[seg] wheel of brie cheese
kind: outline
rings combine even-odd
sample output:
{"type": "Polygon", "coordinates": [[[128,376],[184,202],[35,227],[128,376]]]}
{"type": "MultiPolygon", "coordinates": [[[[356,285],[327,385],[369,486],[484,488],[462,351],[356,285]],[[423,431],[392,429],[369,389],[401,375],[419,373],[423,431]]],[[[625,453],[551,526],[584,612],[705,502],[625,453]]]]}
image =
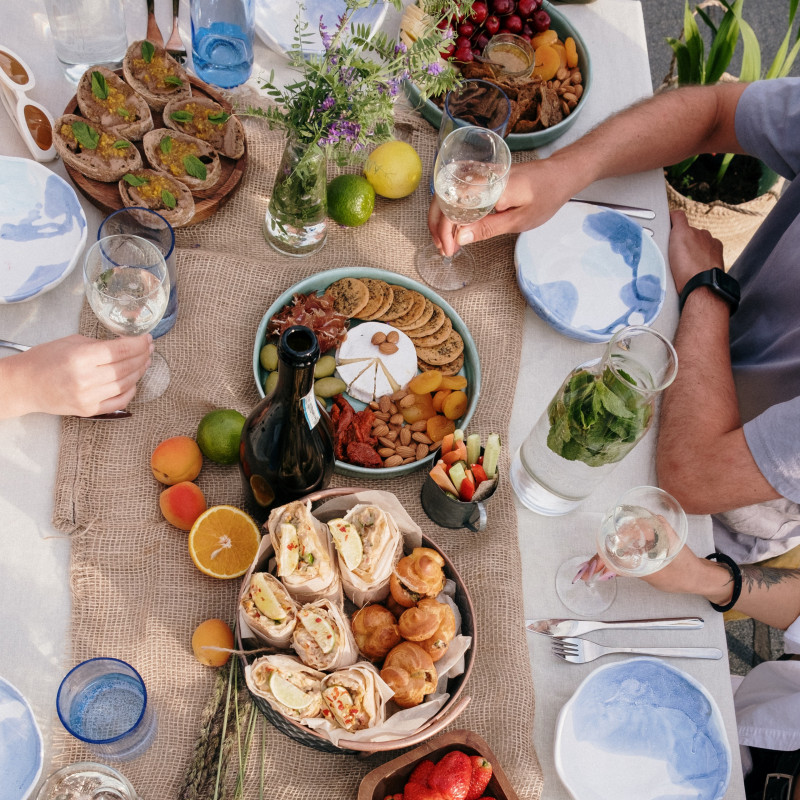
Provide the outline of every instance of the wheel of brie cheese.
{"type": "Polygon", "coordinates": [[[336,355],[337,373],[347,386],[347,393],[352,397],[366,403],[405,387],[418,371],[416,350],[414,344],[406,334],[387,324],[378,322],[366,322],[350,329],[345,340],[339,347],[336,355]],[[372,340],[376,333],[387,335],[393,332],[398,335],[397,352],[385,353],[372,340]]]}

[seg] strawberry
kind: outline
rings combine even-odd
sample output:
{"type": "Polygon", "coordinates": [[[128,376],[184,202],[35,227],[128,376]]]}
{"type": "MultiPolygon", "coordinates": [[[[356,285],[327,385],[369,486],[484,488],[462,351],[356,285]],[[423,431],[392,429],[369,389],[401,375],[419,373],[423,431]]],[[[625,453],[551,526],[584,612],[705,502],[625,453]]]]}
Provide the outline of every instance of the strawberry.
{"type": "Polygon", "coordinates": [[[429,785],[440,792],[448,800],[465,800],[470,786],[472,771],[472,764],[469,757],[461,751],[454,750],[448,753],[436,764],[428,780],[429,785]]]}
{"type": "Polygon", "coordinates": [[[408,782],[419,783],[425,786],[428,786],[428,779],[435,765],[433,761],[429,760],[424,760],[417,765],[409,777],[408,782]]]}
{"type": "Polygon", "coordinates": [[[438,790],[426,786],[422,784],[410,782],[406,784],[403,795],[403,800],[447,800],[438,790]]]}
{"type": "Polygon", "coordinates": [[[481,756],[470,756],[472,768],[471,779],[469,789],[465,800],[479,800],[482,796],[492,776],[492,766],[490,762],[481,756]]]}
{"type": "Polygon", "coordinates": [[[386,800],[404,800],[403,795],[403,793],[396,793],[394,794],[388,795],[383,799],[386,800]]]}

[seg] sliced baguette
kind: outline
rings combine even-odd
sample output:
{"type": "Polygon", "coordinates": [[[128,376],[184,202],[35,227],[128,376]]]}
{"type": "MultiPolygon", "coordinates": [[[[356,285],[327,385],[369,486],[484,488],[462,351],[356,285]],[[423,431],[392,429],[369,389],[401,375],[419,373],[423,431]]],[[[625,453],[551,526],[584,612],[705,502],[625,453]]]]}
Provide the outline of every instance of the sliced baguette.
{"type": "Polygon", "coordinates": [[[126,172],[140,168],[142,164],[142,158],[135,146],[128,140],[116,133],[78,115],[66,114],[56,119],[53,126],[53,136],[55,147],[65,163],[80,172],[88,178],[104,182],[118,181],[126,172]],[[96,143],[91,147],[81,143],[75,135],[76,125],[81,130],[87,131],[96,143]]]}
{"type": "Polygon", "coordinates": [[[162,47],[146,40],[139,40],[129,46],[123,61],[123,73],[128,84],[143,97],[152,109],[161,111],[170,100],[189,98],[192,94],[188,75],[181,65],[162,47]]]}
{"type": "Polygon", "coordinates": [[[245,147],[245,134],[241,121],[234,115],[229,115],[219,103],[204,97],[195,96],[189,99],[170,101],[163,111],[163,122],[168,128],[188,134],[206,142],[224,156],[237,160],[243,155],[245,147]]]}
{"type": "MultiPolygon", "coordinates": [[[[186,226],[191,221],[195,212],[194,198],[188,188],[169,174],[146,168],[140,168],[126,173],[119,181],[119,191],[125,207],[146,207],[160,214],[174,227],[186,226]]],[[[142,221],[146,225],[147,214],[142,214],[142,221]]]]}
{"type": "Polygon", "coordinates": [[[149,106],[144,99],[111,70],[101,66],[94,66],[85,71],[78,84],[77,91],[78,105],[83,116],[130,140],[140,140],[146,132],[153,129],[153,121],[149,106]]]}
{"type": "Polygon", "coordinates": [[[145,155],[151,167],[169,174],[185,185],[192,191],[198,191],[210,188],[217,182],[221,174],[221,165],[219,155],[209,144],[189,135],[169,129],[157,129],[144,134],[143,145],[145,155]],[[192,157],[199,160],[205,168],[206,176],[202,178],[191,175],[186,160],[192,157]]]}

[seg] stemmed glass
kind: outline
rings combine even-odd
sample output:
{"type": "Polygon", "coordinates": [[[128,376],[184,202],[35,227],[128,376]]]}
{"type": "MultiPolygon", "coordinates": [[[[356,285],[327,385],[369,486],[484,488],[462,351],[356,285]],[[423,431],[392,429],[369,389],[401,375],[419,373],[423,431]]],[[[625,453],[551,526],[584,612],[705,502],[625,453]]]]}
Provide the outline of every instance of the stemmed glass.
{"type": "Polygon", "coordinates": [[[686,542],[688,526],[685,514],[679,503],[667,492],[653,486],[639,486],[627,491],[606,515],[596,534],[598,554],[588,559],[579,556],[563,563],[556,574],[556,589],[561,600],[571,611],[583,615],[596,615],[610,607],[616,595],[615,576],[640,577],[655,573],[671,562],[686,542]]]}
{"type": "MultiPolygon", "coordinates": [[[[458,225],[477,222],[491,211],[505,188],[511,163],[510,151],[504,140],[493,131],[475,126],[458,127],[446,136],[439,150],[434,167],[434,187],[436,199],[444,216],[454,224],[454,238],[458,225]]],[[[467,287],[475,278],[475,258],[462,247],[451,257],[441,255],[432,243],[417,254],[417,270],[424,281],[436,290],[453,291],[467,287]]]]}
{"type": "MultiPolygon", "coordinates": [[[[84,263],[84,286],[87,299],[94,313],[105,328],[113,334],[133,336],[143,335],[154,329],[165,313],[169,299],[170,285],[167,266],[161,250],[149,241],[131,234],[117,234],[99,239],[88,251],[84,263]]],[[[151,357],[151,365],[138,384],[136,400],[146,402],[161,396],[169,384],[169,369],[162,356],[154,352],[151,357]]]]}

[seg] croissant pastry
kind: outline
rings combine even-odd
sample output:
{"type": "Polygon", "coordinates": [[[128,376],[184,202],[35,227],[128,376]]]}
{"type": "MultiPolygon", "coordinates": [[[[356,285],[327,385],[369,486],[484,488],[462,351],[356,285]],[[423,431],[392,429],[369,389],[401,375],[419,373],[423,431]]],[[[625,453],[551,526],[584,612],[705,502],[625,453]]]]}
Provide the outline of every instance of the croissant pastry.
{"type": "Polygon", "coordinates": [[[432,693],[436,688],[438,677],[436,669],[431,658],[423,649],[413,642],[402,642],[391,650],[386,657],[380,676],[394,692],[393,700],[402,708],[410,708],[420,704],[426,695],[432,693]]]}
{"type": "Polygon", "coordinates": [[[413,607],[422,597],[435,597],[443,590],[445,579],[443,569],[445,559],[436,551],[429,548],[420,547],[414,549],[410,555],[404,557],[397,563],[390,582],[390,591],[392,596],[399,604],[408,608],[413,607]]]}
{"type": "Polygon", "coordinates": [[[377,604],[370,604],[361,609],[352,617],[352,628],[359,651],[367,658],[374,660],[382,660],[391,649],[402,641],[395,616],[384,606],[377,604]]]}
{"type": "Polygon", "coordinates": [[[456,623],[454,614],[450,606],[446,603],[442,603],[432,598],[424,598],[416,607],[406,610],[401,616],[398,623],[399,630],[404,639],[413,641],[429,654],[433,662],[439,661],[445,653],[456,632],[456,623]]]}

